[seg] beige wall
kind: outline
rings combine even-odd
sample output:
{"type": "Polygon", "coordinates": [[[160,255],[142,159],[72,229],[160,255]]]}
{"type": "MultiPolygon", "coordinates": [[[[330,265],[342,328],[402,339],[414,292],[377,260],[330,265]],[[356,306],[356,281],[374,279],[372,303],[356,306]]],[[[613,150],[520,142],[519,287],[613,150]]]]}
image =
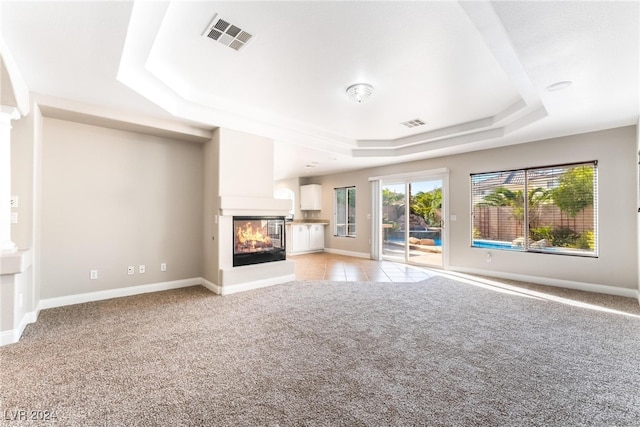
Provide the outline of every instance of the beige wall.
{"type": "Polygon", "coordinates": [[[39,124],[39,111],[34,104],[35,110],[28,115],[12,122],[11,139],[11,168],[12,196],[17,196],[19,203],[18,208],[12,208],[12,212],[18,213],[18,223],[11,226],[11,236],[13,241],[19,249],[28,249],[32,247],[33,231],[33,197],[34,175],[35,138],[36,128],[39,124]]]}
{"type": "MultiPolygon", "coordinates": [[[[197,277],[203,277],[214,283],[218,283],[220,224],[215,223],[221,179],[225,181],[227,194],[271,195],[274,187],[271,179],[260,181],[256,187],[251,186],[240,168],[244,153],[235,145],[227,146],[233,160],[220,164],[220,132],[216,131],[213,141],[205,144],[191,143],[45,118],[38,114],[16,124],[13,135],[14,191],[20,197],[19,222],[12,230],[14,239],[20,248],[35,247],[38,271],[41,299],[197,277]],[[99,280],[89,280],[90,269],[99,270],[99,280]],[[39,156],[40,120],[43,125],[41,161],[39,156]],[[126,274],[127,265],[137,266],[133,277],[126,274]],[[147,272],[141,275],[137,270],[139,264],[146,264],[147,272]],[[167,262],[168,272],[160,273],[160,262],[167,262]],[[40,160],[42,177],[37,177],[40,160]]],[[[371,199],[369,177],[443,168],[449,168],[449,213],[457,216],[456,222],[448,221],[448,256],[450,269],[503,273],[638,289],[637,164],[638,129],[634,126],[508,147],[319,177],[282,181],[278,186],[312,183],[323,184],[323,209],[318,216],[333,220],[333,188],[355,185],[357,190],[357,235],[356,239],[333,237],[333,223],[327,229],[325,245],[330,249],[358,254],[369,254],[371,234],[371,199]],[[486,263],[486,250],[470,248],[469,173],[593,160],[599,160],[599,209],[600,257],[596,259],[498,251],[493,251],[492,263],[486,263]]],[[[229,132],[230,141],[246,136],[229,132]]],[[[267,144],[264,155],[266,161],[271,146],[267,144]]]]}
{"type": "Polygon", "coordinates": [[[219,155],[220,129],[215,129],[212,140],[207,142],[203,146],[204,169],[203,198],[203,221],[204,227],[202,261],[202,277],[212,283],[217,284],[218,282],[219,259],[218,230],[219,195],[219,175],[218,171],[219,161],[219,155]]]}
{"type": "Polygon", "coordinates": [[[43,125],[42,193],[42,299],[190,278],[200,277],[202,264],[203,166],[203,145],[46,118],[43,125]],[[89,273],[92,268],[100,271],[98,280],[90,280],[89,273]],[[127,275],[127,265],[136,265],[136,275],[127,275]],[[146,273],[138,274],[139,264],[146,265],[146,273]],[[161,262],[167,262],[167,272],[160,272],[161,262]]]}
{"type": "MultiPolygon", "coordinates": [[[[11,147],[12,196],[17,196],[19,202],[18,207],[11,210],[18,214],[18,222],[11,225],[11,235],[19,250],[30,250],[32,262],[28,272],[23,274],[20,291],[23,297],[22,313],[13,313],[19,317],[30,312],[35,312],[40,299],[40,247],[40,210],[39,199],[41,180],[40,170],[42,143],[42,115],[37,104],[32,102],[29,115],[12,122],[11,147]]],[[[3,312],[5,307],[3,300],[3,312]]]]}
{"type": "Polygon", "coordinates": [[[637,237],[637,248],[638,252],[636,262],[638,270],[638,279],[636,284],[638,291],[638,300],[640,303],[640,119],[639,117],[636,127],[636,147],[637,159],[638,163],[636,169],[635,186],[636,184],[636,198],[637,202],[636,206],[638,210],[637,221],[637,225],[638,229],[636,237],[637,237]]]}
{"type": "Polygon", "coordinates": [[[538,277],[553,280],[605,285],[630,289],[638,289],[638,251],[636,241],[637,230],[636,183],[636,126],[627,127],[542,141],[452,156],[399,164],[340,174],[312,178],[307,181],[323,185],[323,210],[320,216],[332,219],[332,195],[334,187],[355,185],[357,192],[357,235],[355,239],[332,237],[333,223],[327,231],[326,246],[332,249],[362,253],[370,253],[371,223],[366,216],[371,213],[370,177],[449,167],[449,215],[456,215],[456,222],[447,220],[449,231],[448,254],[451,269],[481,271],[538,277]],[[486,250],[470,247],[470,173],[496,171],[524,167],[544,166],[591,160],[598,160],[599,193],[599,259],[503,251],[492,251],[492,263],[486,263],[486,250]]]}

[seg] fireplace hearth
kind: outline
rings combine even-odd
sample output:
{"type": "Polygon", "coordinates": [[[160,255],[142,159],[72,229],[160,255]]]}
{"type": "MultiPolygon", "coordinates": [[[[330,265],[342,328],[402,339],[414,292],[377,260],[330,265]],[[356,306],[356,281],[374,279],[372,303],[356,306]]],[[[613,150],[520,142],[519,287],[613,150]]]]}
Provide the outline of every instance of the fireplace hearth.
{"type": "Polygon", "coordinates": [[[285,260],[286,256],[285,222],[284,217],[278,217],[268,216],[264,217],[256,216],[233,216],[233,231],[234,235],[233,244],[233,267],[285,260]]]}

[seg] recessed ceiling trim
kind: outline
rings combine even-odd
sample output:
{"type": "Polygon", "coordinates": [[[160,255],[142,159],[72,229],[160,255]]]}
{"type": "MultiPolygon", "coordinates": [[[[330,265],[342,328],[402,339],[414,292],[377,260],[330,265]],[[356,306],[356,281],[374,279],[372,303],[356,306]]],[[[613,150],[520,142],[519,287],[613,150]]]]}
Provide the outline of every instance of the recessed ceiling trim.
{"type": "Polygon", "coordinates": [[[451,148],[455,146],[496,138],[504,137],[505,133],[504,127],[486,130],[471,134],[453,136],[435,141],[427,141],[422,143],[409,146],[390,148],[376,149],[368,148],[351,150],[353,157],[399,157],[412,154],[432,152],[437,149],[444,148],[451,148]]]}
{"type": "Polygon", "coordinates": [[[521,117],[529,113],[533,107],[527,107],[525,101],[521,99],[493,116],[488,117],[435,130],[429,131],[391,140],[357,140],[358,148],[394,149],[399,148],[426,143],[461,135],[477,133],[502,123],[502,125],[507,126],[511,123],[516,121],[521,117]]]}
{"type": "Polygon", "coordinates": [[[503,137],[517,130],[546,117],[548,113],[544,107],[539,107],[505,126],[481,130],[473,133],[453,135],[442,139],[425,141],[415,144],[396,147],[374,148],[360,148],[352,150],[353,157],[399,157],[418,153],[435,152],[435,150],[465,145],[471,143],[476,143],[503,137]]]}

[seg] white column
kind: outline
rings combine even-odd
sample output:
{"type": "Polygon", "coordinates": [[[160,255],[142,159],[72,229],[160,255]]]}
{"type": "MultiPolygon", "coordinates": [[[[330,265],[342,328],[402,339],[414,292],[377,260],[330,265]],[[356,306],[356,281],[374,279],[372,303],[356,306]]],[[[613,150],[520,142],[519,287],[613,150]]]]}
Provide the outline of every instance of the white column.
{"type": "Polygon", "coordinates": [[[1,106],[0,109],[0,253],[12,253],[17,251],[16,245],[11,239],[11,208],[10,204],[11,194],[11,120],[15,120],[21,117],[16,107],[1,106]]]}

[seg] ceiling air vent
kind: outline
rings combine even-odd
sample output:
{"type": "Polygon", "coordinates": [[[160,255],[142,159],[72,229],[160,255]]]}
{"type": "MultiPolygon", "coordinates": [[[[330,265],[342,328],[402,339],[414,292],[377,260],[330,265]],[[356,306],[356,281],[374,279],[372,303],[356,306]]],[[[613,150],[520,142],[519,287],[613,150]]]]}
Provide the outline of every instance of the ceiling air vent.
{"type": "Polygon", "coordinates": [[[408,128],[412,128],[424,125],[426,124],[426,122],[420,119],[415,119],[404,122],[402,122],[401,125],[405,126],[408,128]]]}
{"type": "Polygon", "coordinates": [[[203,34],[204,37],[207,37],[225,45],[237,51],[243,48],[254,36],[241,28],[223,19],[219,18],[216,13],[210,25],[206,29],[203,34]]]}

